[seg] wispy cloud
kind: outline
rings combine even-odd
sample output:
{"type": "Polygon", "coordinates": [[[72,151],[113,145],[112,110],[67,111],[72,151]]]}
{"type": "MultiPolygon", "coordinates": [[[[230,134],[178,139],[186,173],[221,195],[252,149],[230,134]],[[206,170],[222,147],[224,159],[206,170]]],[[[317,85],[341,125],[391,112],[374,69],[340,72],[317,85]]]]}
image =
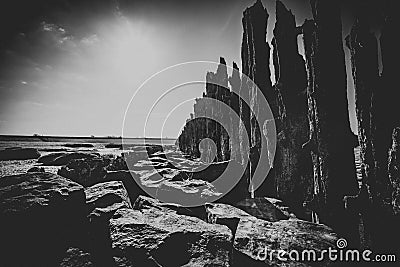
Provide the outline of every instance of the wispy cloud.
{"type": "Polygon", "coordinates": [[[99,42],[100,41],[97,35],[98,34],[92,34],[92,35],[85,37],[81,39],[81,43],[87,46],[90,46],[99,42]]]}

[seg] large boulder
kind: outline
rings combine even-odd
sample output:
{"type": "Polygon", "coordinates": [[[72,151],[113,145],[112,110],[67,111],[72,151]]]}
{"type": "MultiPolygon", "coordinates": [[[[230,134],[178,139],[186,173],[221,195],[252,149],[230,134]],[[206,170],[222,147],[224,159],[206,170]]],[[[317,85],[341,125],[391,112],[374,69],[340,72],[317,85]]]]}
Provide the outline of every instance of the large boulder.
{"type": "Polygon", "coordinates": [[[86,197],[86,202],[88,210],[89,226],[88,230],[89,238],[89,245],[88,249],[90,252],[92,261],[95,266],[113,266],[114,261],[112,257],[110,233],[109,228],[109,220],[118,209],[125,208],[132,208],[131,203],[126,190],[122,182],[120,181],[111,181],[109,182],[100,183],[85,189],[86,197]]]}
{"type": "Polygon", "coordinates": [[[105,182],[94,185],[85,189],[86,198],[86,202],[89,213],[97,209],[98,212],[109,213],[114,213],[117,209],[122,208],[131,208],[132,206],[127,192],[122,182],[120,181],[108,181],[110,182],[105,182]]]}
{"type": "MultiPolygon", "coordinates": [[[[283,220],[275,222],[270,222],[250,216],[246,218],[241,218],[237,228],[234,243],[234,249],[240,252],[255,260],[265,263],[265,266],[281,266],[286,263],[289,266],[307,266],[315,264],[316,259],[300,258],[296,258],[296,254],[290,255],[294,257],[289,259],[288,254],[294,251],[298,252],[302,258],[303,251],[311,251],[315,252],[316,257],[320,257],[323,251],[328,251],[329,248],[336,249],[337,236],[328,226],[295,219],[283,220]],[[280,260],[277,251],[283,250],[286,254],[284,258],[280,260]]],[[[324,261],[318,262],[319,266],[326,266],[331,265],[327,256],[324,261]]]]}
{"type": "Polygon", "coordinates": [[[58,152],[56,153],[51,153],[47,155],[42,156],[38,159],[38,163],[42,163],[42,165],[53,166],[63,166],[68,164],[71,160],[80,159],[89,159],[96,158],[99,156],[98,154],[90,153],[72,152],[74,153],[64,152],[58,152]]]}
{"type": "Polygon", "coordinates": [[[67,165],[62,167],[58,172],[59,175],[63,176],[72,180],[86,187],[91,186],[97,183],[103,182],[106,175],[107,174],[106,167],[110,162],[110,160],[103,158],[87,158],[85,159],[78,159],[70,161],[67,165]]]}
{"type": "MultiPolygon", "coordinates": [[[[290,253],[295,249],[300,255],[305,250],[314,250],[318,258],[321,254],[322,250],[326,250],[330,247],[336,250],[337,235],[328,227],[321,224],[317,224],[293,218],[269,221],[257,218],[242,210],[229,205],[218,203],[207,205],[207,222],[225,225],[231,228],[234,233],[234,240],[233,245],[234,249],[233,260],[234,266],[312,266],[316,263],[306,257],[304,262],[301,258],[289,258],[287,254],[280,259],[277,252],[280,250],[290,253]]],[[[330,265],[327,256],[324,261],[318,261],[319,266],[325,266],[330,265]]]]}
{"type": "Polygon", "coordinates": [[[169,208],[161,207],[156,208],[148,206],[140,210],[122,209],[118,210],[110,221],[111,237],[116,262],[118,266],[229,266],[230,242],[232,238],[232,234],[228,228],[224,226],[216,224],[209,224],[197,218],[177,214],[177,212],[169,208]]]}
{"type": "Polygon", "coordinates": [[[36,172],[2,177],[0,181],[0,234],[1,238],[0,249],[2,253],[1,262],[2,266],[57,266],[68,247],[78,242],[82,234],[86,220],[85,192],[82,186],[68,179],[54,174],[36,172]]]}
{"type": "Polygon", "coordinates": [[[0,161],[9,160],[19,160],[36,159],[40,157],[41,155],[36,148],[27,148],[13,147],[11,148],[7,148],[3,150],[0,150],[0,161]]]}

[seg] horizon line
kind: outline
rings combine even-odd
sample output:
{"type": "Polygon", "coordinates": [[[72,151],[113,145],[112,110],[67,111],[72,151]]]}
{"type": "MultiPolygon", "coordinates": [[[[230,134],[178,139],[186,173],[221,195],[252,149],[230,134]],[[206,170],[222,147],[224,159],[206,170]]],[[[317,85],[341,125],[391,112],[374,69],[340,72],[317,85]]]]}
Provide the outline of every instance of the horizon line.
{"type": "Polygon", "coordinates": [[[112,136],[113,135],[105,136],[100,136],[90,135],[86,136],[78,135],[74,136],[70,135],[44,135],[34,134],[30,135],[18,134],[0,134],[0,137],[15,137],[36,138],[71,138],[92,139],[176,139],[179,137],[132,137],[112,136]]]}

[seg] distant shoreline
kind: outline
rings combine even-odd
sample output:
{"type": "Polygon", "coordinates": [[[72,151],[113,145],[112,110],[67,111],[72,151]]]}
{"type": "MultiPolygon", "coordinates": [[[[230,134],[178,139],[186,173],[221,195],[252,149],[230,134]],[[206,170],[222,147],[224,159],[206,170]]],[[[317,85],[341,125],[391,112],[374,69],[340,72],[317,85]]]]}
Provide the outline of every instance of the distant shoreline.
{"type": "Polygon", "coordinates": [[[0,135],[0,141],[33,141],[54,142],[72,140],[91,142],[95,141],[100,142],[111,142],[124,139],[127,140],[172,140],[176,140],[176,138],[149,137],[131,137],[109,136],[103,136],[105,137],[97,136],[57,136],[35,135],[0,135]]]}

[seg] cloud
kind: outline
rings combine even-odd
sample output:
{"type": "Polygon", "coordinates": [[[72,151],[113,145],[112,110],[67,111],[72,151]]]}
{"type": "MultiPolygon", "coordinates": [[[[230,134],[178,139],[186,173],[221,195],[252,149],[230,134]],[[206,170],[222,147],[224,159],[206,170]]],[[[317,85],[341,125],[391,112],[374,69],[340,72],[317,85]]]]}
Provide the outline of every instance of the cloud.
{"type": "Polygon", "coordinates": [[[81,43],[87,46],[90,46],[99,42],[100,41],[97,35],[98,34],[94,34],[90,35],[81,39],[81,43]]]}

